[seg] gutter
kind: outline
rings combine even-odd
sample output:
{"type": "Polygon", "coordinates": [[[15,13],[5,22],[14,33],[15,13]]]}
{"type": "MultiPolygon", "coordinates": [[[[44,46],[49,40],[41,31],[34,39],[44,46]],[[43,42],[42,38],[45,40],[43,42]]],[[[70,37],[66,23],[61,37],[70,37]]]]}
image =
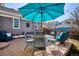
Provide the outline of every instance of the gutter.
{"type": "Polygon", "coordinates": [[[0,16],[10,17],[15,18],[17,17],[21,17],[21,15],[19,14],[9,12],[0,10],[0,16]]]}

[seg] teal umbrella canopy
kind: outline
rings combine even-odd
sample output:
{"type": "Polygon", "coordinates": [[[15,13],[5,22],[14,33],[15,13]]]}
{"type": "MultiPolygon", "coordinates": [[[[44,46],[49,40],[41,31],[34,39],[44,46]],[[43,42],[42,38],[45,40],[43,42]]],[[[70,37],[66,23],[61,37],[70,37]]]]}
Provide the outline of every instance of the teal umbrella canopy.
{"type": "Polygon", "coordinates": [[[19,7],[19,11],[23,18],[24,18],[30,21],[35,22],[43,22],[56,19],[58,17],[64,14],[64,5],[66,4],[62,3],[30,3],[26,5],[20,8],[19,7]]]}

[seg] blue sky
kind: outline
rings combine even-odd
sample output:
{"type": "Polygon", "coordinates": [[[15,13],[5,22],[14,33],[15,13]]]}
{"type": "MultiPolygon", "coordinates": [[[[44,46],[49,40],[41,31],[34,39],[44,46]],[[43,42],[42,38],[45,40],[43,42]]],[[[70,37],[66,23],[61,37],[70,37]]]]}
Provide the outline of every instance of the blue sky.
{"type": "Polygon", "coordinates": [[[21,7],[27,4],[28,3],[5,3],[5,5],[6,7],[16,9],[16,10],[21,7]]]}
{"type": "MultiPolygon", "coordinates": [[[[27,4],[28,3],[5,3],[5,6],[11,8],[17,9],[27,4]]],[[[74,8],[78,6],[79,6],[79,3],[66,3],[65,6],[65,10],[69,10],[74,8]]]]}
{"type": "MultiPolygon", "coordinates": [[[[28,3],[5,3],[5,5],[6,7],[16,9],[16,10],[21,7],[27,4],[28,3]]],[[[75,9],[75,8],[79,6],[79,3],[66,3],[64,7],[65,14],[67,10],[75,9]]],[[[63,21],[61,20],[68,18],[70,16],[67,16],[66,14],[56,19],[57,20],[62,19],[59,21],[63,21]]]]}

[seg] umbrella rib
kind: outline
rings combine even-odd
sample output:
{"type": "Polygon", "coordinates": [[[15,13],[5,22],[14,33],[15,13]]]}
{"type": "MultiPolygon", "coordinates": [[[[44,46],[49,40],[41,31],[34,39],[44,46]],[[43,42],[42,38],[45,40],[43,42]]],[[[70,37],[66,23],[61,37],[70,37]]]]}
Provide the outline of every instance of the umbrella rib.
{"type": "Polygon", "coordinates": [[[34,10],[32,11],[26,15],[22,16],[25,17],[30,14],[36,11],[34,10]]]}
{"type": "MultiPolygon", "coordinates": [[[[58,5],[65,4],[63,3],[57,3],[59,4],[55,3],[57,4],[47,6],[45,7],[49,7],[58,5]]],[[[37,8],[23,8],[27,6],[26,5],[21,8],[18,9],[39,9],[37,8]]],[[[40,8],[41,6],[39,2],[40,8]]]]}
{"type": "Polygon", "coordinates": [[[46,6],[47,7],[55,6],[60,5],[65,3],[59,3],[57,4],[46,6]]]}
{"type": "Polygon", "coordinates": [[[54,19],[52,15],[46,11],[47,14],[50,15],[51,18],[54,19]]]}
{"type": "Polygon", "coordinates": [[[34,20],[37,15],[37,14],[33,17],[33,22],[34,20]]]}
{"type": "Polygon", "coordinates": [[[19,8],[22,9],[37,9],[38,11],[38,8],[19,8]]]}
{"type": "Polygon", "coordinates": [[[41,6],[41,4],[39,3],[40,8],[41,6]]]}
{"type": "Polygon", "coordinates": [[[46,8],[48,10],[56,12],[63,14],[64,14],[64,13],[57,11],[46,8]]]}

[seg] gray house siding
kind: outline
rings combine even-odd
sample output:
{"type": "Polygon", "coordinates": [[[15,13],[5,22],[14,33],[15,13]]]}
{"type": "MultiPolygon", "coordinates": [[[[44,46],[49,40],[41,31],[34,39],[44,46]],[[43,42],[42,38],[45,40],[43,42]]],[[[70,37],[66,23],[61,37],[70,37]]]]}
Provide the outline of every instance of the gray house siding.
{"type": "MultiPolygon", "coordinates": [[[[29,21],[24,20],[20,20],[20,29],[13,29],[13,18],[22,18],[23,19],[17,10],[12,9],[2,6],[0,6],[0,31],[4,31],[11,32],[13,34],[22,34],[24,32],[29,32],[33,31],[33,24],[30,24],[30,27],[26,27],[26,23],[29,21]]],[[[40,29],[40,23],[38,23],[37,27],[40,29]]]]}
{"type": "Polygon", "coordinates": [[[0,31],[7,31],[12,33],[13,34],[22,34],[24,32],[29,32],[33,31],[32,25],[30,25],[29,29],[27,26],[26,28],[26,23],[29,22],[25,20],[21,20],[20,23],[20,29],[13,29],[13,19],[11,18],[0,17],[0,31]]]}

